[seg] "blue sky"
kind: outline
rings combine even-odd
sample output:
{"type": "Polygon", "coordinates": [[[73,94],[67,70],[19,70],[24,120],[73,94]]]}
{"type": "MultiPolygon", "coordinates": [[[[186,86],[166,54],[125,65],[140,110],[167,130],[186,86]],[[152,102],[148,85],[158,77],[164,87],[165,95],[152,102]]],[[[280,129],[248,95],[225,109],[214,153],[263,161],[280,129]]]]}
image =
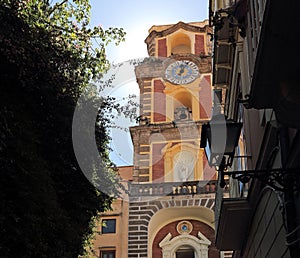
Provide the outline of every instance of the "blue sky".
{"type": "Polygon", "coordinates": [[[112,27],[122,27],[127,32],[126,41],[117,47],[113,46],[113,45],[108,48],[108,58],[116,63],[128,60],[134,58],[146,57],[147,56],[145,40],[152,25],[163,25],[176,23],[180,21],[187,22],[192,22],[201,21],[208,18],[208,0],[140,0],[111,0],[107,1],[99,0],[90,0],[92,8],[91,11],[91,25],[101,25],[105,28],[112,27]]]}
{"type": "MultiPolygon", "coordinates": [[[[159,25],[174,24],[180,21],[187,22],[193,22],[202,21],[208,18],[208,0],[139,0],[111,0],[107,1],[95,0],[90,0],[91,6],[91,25],[96,26],[100,25],[105,29],[109,27],[113,27],[124,28],[127,34],[125,41],[118,46],[112,45],[108,46],[107,51],[107,56],[109,61],[115,63],[124,63],[131,59],[148,57],[145,41],[148,34],[148,30],[154,25],[159,25]]],[[[114,151],[109,155],[117,166],[132,165],[133,148],[129,133],[119,129],[114,129],[111,134],[112,138],[111,147],[114,151]]],[[[138,87],[135,80],[134,75],[129,69],[127,65],[123,65],[114,89],[107,94],[117,96],[131,94],[138,91],[138,87]]],[[[122,126],[127,127],[134,124],[124,118],[120,118],[118,122],[122,126]]]]}

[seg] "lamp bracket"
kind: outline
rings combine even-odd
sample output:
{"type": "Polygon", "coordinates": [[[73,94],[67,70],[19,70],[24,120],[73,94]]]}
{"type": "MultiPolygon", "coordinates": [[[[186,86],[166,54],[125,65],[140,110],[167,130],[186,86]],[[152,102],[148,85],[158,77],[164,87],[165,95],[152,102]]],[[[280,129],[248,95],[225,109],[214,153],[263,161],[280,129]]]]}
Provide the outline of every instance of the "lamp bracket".
{"type": "Polygon", "coordinates": [[[243,183],[246,183],[250,181],[250,179],[256,178],[275,189],[275,190],[284,192],[294,190],[300,190],[299,184],[297,185],[298,180],[297,179],[300,175],[300,168],[271,168],[273,169],[255,170],[235,171],[223,172],[224,175],[232,176],[232,178],[237,180],[243,183]]]}

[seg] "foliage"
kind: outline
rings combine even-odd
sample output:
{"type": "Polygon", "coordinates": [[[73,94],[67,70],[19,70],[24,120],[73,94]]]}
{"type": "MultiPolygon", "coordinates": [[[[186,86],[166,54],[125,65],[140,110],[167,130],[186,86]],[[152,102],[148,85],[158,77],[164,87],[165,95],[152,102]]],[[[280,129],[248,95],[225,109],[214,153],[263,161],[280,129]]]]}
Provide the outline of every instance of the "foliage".
{"type": "MultiPolygon", "coordinates": [[[[51,5],[47,0],[0,0],[0,73],[1,88],[0,101],[1,105],[0,114],[0,245],[0,257],[57,257],[61,258],[76,257],[84,252],[83,242],[87,241],[92,230],[91,219],[101,212],[110,208],[112,198],[106,194],[96,190],[83,174],[74,155],[72,143],[72,119],[77,100],[92,78],[109,68],[109,64],[105,57],[105,46],[112,40],[117,43],[123,40],[125,34],[122,29],[89,28],[89,4],[87,0],[62,1],[51,5]],[[93,39],[98,41],[98,48],[94,47],[93,39]]],[[[103,158],[101,164],[94,164],[96,172],[96,181],[101,182],[104,176],[107,181],[111,180],[110,191],[117,192],[117,179],[108,156],[108,138],[106,129],[110,122],[99,115],[96,125],[98,148],[103,158]]],[[[108,110],[115,105],[107,100],[101,111],[108,110]]]]}
{"type": "MultiPolygon", "coordinates": [[[[4,6],[9,6],[12,11],[19,17],[27,23],[30,28],[34,29],[47,31],[47,36],[50,40],[53,48],[57,51],[63,51],[66,55],[72,57],[67,59],[61,68],[63,73],[69,78],[77,82],[84,82],[86,86],[91,79],[106,71],[110,66],[105,54],[105,47],[113,40],[117,45],[124,40],[125,33],[123,29],[113,28],[104,29],[100,26],[92,28],[89,27],[90,13],[90,5],[88,0],[74,0],[72,1],[62,0],[51,5],[48,0],[0,0],[4,6]]],[[[38,47],[35,51],[41,51],[38,47]]]]}

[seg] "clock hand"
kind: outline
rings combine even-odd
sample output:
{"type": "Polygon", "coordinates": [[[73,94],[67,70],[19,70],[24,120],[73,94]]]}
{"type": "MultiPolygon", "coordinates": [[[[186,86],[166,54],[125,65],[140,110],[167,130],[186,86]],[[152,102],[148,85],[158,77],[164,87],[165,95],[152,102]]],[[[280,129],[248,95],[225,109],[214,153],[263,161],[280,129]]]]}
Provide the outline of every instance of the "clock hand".
{"type": "Polygon", "coordinates": [[[177,74],[180,76],[183,74],[184,70],[184,66],[182,65],[180,65],[180,70],[177,74]]]}

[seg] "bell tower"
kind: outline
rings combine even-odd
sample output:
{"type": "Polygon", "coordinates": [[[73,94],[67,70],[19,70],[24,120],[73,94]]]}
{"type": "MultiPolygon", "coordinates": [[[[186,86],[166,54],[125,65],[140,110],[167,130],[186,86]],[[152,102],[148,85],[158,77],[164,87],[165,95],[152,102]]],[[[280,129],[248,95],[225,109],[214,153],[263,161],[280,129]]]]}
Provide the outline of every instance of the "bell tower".
{"type": "MultiPolygon", "coordinates": [[[[129,128],[134,150],[133,165],[118,168],[125,187],[124,198],[113,203],[113,210],[102,214],[101,224],[98,229],[101,233],[96,238],[94,251],[99,253],[99,257],[124,258],[214,258],[229,257],[230,253],[219,251],[215,245],[215,224],[220,205],[214,202],[218,185],[216,178],[216,171],[209,166],[204,151],[200,146],[202,126],[210,120],[212,111],[212,59],[211,28],[207,19],[201,22],[193,22],[189,23],[179,22],[175,24],[152,26],[149,30],[149,35],[145,40],[149,56],[136,63],[135,74],[140,91],[140,109],[137,125],[129,128]]],[[[223,193],[228,196],[229,188],[223,188],[223,193]]]]}
{"type": "Polygon", "coordinates": [[[180,22],[170,25],[152,26],[145,41],[149,56],[135,67],[136,78],[140,89],[140,114],[137,126],[130,127],[130,132],[134,148],[133,171],[133,179],[129,186],[128,257],[171,258],[220,257],[218,250],[214,246],[214,202],[216,181],[215,170],[209,167],[204,152],[200,147],[201,126],[211,118],[212,100],[211,78],[212,64],[210,35],[212,31],[207,21],[188,23],[180,22]]]}
{"type": "Polygon", "coordinates": [[[205,180],[209,180],[214,177],[214,172],[207,166],[203,151],[199,149],[201,124],[210,118],[212,105],[211,86],[211,44],[209,34],[211,29],[206,22],[188,23],[180,22],[174,25],[152,26],[149,31],[149,35],[145,40],[149,55],[141,64],[136,67],[136,75],[140,90],[140,101],[141,105],[139,121],[139,126],[130,128],[134,147],[134,182],[159,182],[205,180]]]}

